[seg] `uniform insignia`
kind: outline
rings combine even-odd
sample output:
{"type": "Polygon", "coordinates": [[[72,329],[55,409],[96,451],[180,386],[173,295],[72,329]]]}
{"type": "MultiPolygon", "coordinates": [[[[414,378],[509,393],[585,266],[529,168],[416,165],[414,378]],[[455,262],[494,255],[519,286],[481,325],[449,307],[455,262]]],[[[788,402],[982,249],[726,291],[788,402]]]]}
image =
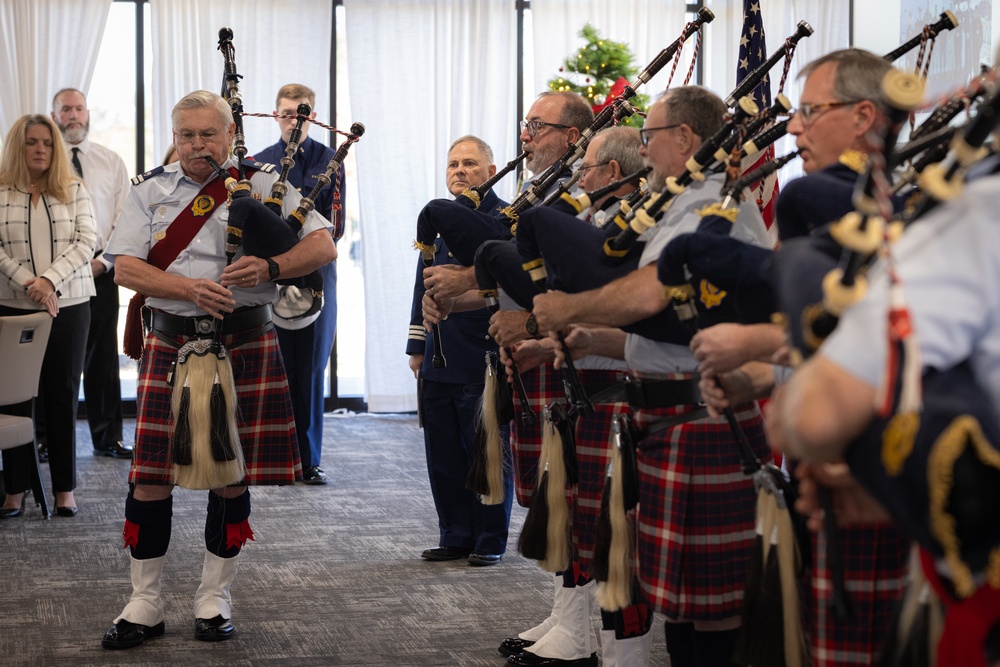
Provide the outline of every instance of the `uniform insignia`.
{"type": "Polygon", "coordinates": [[[700,298],[706,309],[710,309],[719,306],[727,295],[727,292],[721,290],[704,279],[700,283],[700,298]]]}
{"type": "Polygon", "coordinates": [[[192,214],[196,217],[202,217],[210,213],[215,208],[215,202],[214,198],[208,195],[201,195],[194,200],[191,208],[192,214]]]}
{"type": "Polygon", "coordinates": [[[158,241],[163,240],[166,236],[166,231],[162,230],[161,230],[159,231],[158,231],[153,234],[153,238],[158,241]]]}
{"type": "Polygon", "coordinates": [[[243,165],[266,173],[270,173],[274,172],[275,168],[274,164],[260,162],[252,159],[247,159],[243,161],[243,165]]]}
{"type": "Polygon", "coordinates": [[[163,172],[165,168],[161,165],[154,168],[150,170],[131,179],[132,185],[138,185],[144,181],[163,172]]]}

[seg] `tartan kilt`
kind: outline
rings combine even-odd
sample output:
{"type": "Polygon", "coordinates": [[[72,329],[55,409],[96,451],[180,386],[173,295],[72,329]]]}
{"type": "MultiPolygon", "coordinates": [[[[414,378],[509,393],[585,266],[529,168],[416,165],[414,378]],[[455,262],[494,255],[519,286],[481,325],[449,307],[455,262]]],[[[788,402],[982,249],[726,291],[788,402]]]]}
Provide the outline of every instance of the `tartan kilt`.
{"type": "MultiPolygon", "coordinates": [[[[238,398],[237,423],[240,440],[246,462],[246,476],[243,483],[250,485],[276,485],[291,484],[303,478],[289,391],[276,334],[272,329],[259,337],[234,349],[227,349],[232,368],[238,398]]],[[[165,381],[171,365],[177,358],[177,350],[150,334],[146,335],[137,388],[137,415],[133,462],[129,478],[130,484],[171,484],[172,463],[169,449],[170,405],[173,388],[165,381]]],[[[180,337],[175,339],[182,343],[186,338],[180,337]]]]}
{"type": "Polygon", "coordinates": [[[518,398],[514,395],[515,417],[510,428],[510,439],[514,477],[514,485],[516,500],[521,507],[529,507],[537,481],[538,471],[538,461],[540,457],[543,419],[542,412],[543,408],[554,401],[565,396],[561,373],[555,370],[551,364],[545,364],[520,374],[529,403],[538,418],[534,426],[524,426],[520,420],[522,412],[518,398]]]}
{"type": "MultiPolygon", "coordinates": [[[[739,450],[725,419],[704,417],[642,438],[637,453],[640,500],[637,515],[638,576],[641,588],[654,609],[672,619],[693,621],[716,620],[741,616],[755,538],[756,495],[751,478],[743,473],[739,450]]],[[[761,414],[755,403],[739,407],[736,415],[760,460],[770,460],[761,414]]],[[[636,428],[642,429],[661,418],[694,411],[698,405],[638,410],[635,415],[636,428]]]]}
{"type": "Polygon", "coordinates": [[[838,527],[837,533],[844,570],[844,582],[853,613],[847,619],[837,619],[832,609],[832,584],[828,567],[825,532],[811,532],[813,558],[810,581],[807,586],[810,629],[810,649],[813,665],[820,667],[848,664],[872,665],[892,627],[893,619],[906,588],[911,543],[899,529],[892,524],[860,525],[838,527]]]}
{"type": "MultiPolygon", "coordinates": [[[[594,413],[577,417],[575,429],[575,450],[579,481],[574,494],[572,521],[572,533],[574,553],[581,569],[589,574],[594,552],[596,530],[606,483],[607,469],[610,463],[614,438],[611,426],[613,417],[618,414],[629,413],[630,409],[627,403],[594,404],[594,413]]],[[[578,373],[584,386],[625,381],[626,374],[621,371],[579,369],[578,373]]]]}

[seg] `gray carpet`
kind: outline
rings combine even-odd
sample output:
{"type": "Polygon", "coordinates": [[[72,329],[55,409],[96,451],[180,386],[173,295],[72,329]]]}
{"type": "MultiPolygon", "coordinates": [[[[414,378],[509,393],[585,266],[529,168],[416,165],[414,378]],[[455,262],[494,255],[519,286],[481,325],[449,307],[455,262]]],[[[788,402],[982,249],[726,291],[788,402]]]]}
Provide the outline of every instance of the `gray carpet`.
{"type": "MultiPolygon", "coordinates": [[[[515,506],[508,553],[500,566],[472,568],[463,561],[431,563],[418,558],[423,549],[437,544],[437,527],[424,462],[422,437],[414,417],[402,415],[326,415],[323,466],[332,481],[328,486],[261,487],[252,489],[254,542],[247,544],[232,592],[238,637],[215,645],[193,640],[192,597],[198,583],[204,549],[203,530],[207,492],[175,491],[173,534],[163,579],[167,635],[125,652],[102,650],[99,639],[128,598],[128,553],[121,548],[124,497],[127,491],[127,461],[93,458],[85,422],[78,422],[78,517],[43,520],[29,495],[26,517],[0,522],[0,665],[223,665],[464,666],[501,667],[505,661],[495,650],[501,639],[536,624],[549,613],[552,577],[516,553],[516,539],[526,511],[515,506]]],[[[653,664],[667,665],[659,616],[654,627],[653,664]]],[[[43,466],[46,488],[50,488],[47,466],[43,466]]],[[[601,621],[594,610],[595,631],[601,621]]]]}

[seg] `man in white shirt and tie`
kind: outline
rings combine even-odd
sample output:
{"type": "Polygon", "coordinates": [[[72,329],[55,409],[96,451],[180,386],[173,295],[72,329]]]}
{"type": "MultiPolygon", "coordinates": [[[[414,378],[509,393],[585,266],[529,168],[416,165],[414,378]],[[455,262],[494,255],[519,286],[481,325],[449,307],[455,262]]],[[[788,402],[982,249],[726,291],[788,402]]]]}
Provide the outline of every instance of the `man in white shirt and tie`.
{"type": "Polygon", "coordinates": [[[85,354],[84,377],[85,402],[95,455],[131,459],[133,449],[123,441],[117,329],[119,308],[118,288],[114,281],[113,265],[102,258],[103,252],[128,193],[129,179],[125,164],[116,152],[88,140],[89,114],[85,95],[77,89],[65,88],[54,94],[51,116],[61,131],[70,160],[83,180],[90,195],[97,232],[97,251],[91,263],[97,295],[90,299],[91,321],[85,354]]]}

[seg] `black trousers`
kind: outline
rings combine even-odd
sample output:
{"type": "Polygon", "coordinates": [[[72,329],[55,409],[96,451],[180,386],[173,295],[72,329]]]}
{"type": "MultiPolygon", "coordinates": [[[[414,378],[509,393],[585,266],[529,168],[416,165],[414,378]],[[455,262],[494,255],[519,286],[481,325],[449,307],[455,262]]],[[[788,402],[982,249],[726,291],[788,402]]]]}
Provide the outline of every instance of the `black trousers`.
{"type": "Polygon", "coordinates": [[[91,298],[89,305],[91,316],[84,363],[83,382],[86,408],[93,446],[97,449],[108,449],[123,439],[123,424],[118,345],[119,294],[112,270],[94,279],[97,295],[91,298]]]}
{"type": "MultiPolygon", "coordinates": [[[[90,323],[90,308],[88,302],[74,306],[61,307],[58,316],[54,319],[42,366],[38,392],[46,406],[47,436],[53,492],[71,492],[76,486],[76,453],[75,426],[81,377],[84,361],[87,334],[90,323]]],[[[7,493],[21,493],[30,486],[30,467],[33,463],[33,455],[28,447],[2,451],[4,485],[7,493]]],[[[0,316],[22,315],[30,311],[0,306],[0,316]]]]}

